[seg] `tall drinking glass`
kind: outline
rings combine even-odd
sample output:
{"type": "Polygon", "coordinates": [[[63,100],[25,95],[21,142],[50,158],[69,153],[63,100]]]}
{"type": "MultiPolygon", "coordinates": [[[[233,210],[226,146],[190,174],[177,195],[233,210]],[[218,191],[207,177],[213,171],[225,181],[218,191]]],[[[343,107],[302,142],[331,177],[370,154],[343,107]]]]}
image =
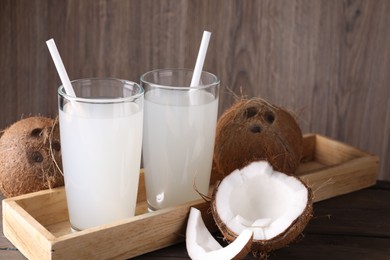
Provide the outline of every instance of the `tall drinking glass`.
{"type": "Polygon", "coordinates": [[[62,85],[58,90],[60,131],[65,186],[70,222],[73,229],[80,230],[134,216],[138,186],[142,144],[143,110],[144,93],[143,89],[139,84],[124,80],[105,78],[92,78],[73,81],[72,85],[77,97],[73,97],[66,94],[62,85]]]}
{"type": "Polygon", "coordinates": [[[179,204],[200,198],[195,188],[201,193],[207,195],[209,186],[216,128],[218,105],[219,79],[213,74],[206,72],[202,72],[200,86],[190,87],[193,71],[184,69],[164,69],[147,72],[141,76],[141,85],[145,90],[145,111],[143,149],[143,158],[148,206],[151,211],[179,204]]]}

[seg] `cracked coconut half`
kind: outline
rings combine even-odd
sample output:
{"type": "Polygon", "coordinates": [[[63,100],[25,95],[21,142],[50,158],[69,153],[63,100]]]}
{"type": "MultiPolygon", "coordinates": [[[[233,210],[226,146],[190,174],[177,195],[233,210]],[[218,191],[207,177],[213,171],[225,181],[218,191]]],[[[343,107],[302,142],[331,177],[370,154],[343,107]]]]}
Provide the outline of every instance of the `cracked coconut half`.
{"type": "Polygon", "coordinates": [[[297,177],[285,174],[274,170],[268,162],[264,161],[253,162],[244,168],[234,171],[223,179],[215,189],[212,198],[212,213],[215,221],[221,232],[228,241],[233,241],[245,230],[249,229],[253,231],[252,251],[266,254],[271,251],[285,246],[292,242],[303,230],[310,219],[312,214],[312,194],[310,189],[297,177]]]}

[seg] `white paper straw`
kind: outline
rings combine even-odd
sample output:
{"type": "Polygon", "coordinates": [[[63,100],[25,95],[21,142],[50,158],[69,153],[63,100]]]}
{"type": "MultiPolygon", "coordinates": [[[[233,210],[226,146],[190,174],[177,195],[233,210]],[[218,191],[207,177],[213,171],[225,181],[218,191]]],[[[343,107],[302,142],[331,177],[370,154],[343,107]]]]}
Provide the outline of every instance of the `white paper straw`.
{"type": "Polygon", "coordinates": [[[67,73],[59,53],[55,43],[53,39],[51,39],[47,41],[46,42],[49,50],[54,63],[60,78],[63,85],[67,94],[71,96],[76,96],[74,91],[67,73]]]}
{"type": "Polygon", "coordinates": [[[192,87],[200,85],[199,84],[202,71],[206,55],[209,42],[211,34],[211,32],[205,31],[204,31],[196,62],[191,82],[190,86],[192,87]]]}

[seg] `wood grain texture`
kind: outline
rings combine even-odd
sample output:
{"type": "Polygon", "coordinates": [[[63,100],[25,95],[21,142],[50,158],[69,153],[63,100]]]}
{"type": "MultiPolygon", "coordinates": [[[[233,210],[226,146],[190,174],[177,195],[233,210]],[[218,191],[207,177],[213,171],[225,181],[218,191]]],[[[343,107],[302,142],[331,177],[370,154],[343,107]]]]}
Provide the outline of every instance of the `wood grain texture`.
{"type": "Polygon", "coordinates": [[[57,113],[56,89],[60,82],[44,41],[54,37],[71,79],[90,77],[116,77],[138,81],[141,74],[151,69],[175,67],[193,68],[203,30],[208,30],[213,32],[204,69],[219,75],[221,80],[220,113],[232,104],[236,97],[261,96],[280,106],[286,107],[298,116],[303,132],[316,132],[350,144],[381,157],[380,179],[390,179],[390,33],[390,2],[385,0],[368,1],[364,0],[277,0],[245,1],[223,0],[156,1],[150,0],[109,1],[97,0],[41,0],[37,1],[17,0],[1,0],[0,5],[0,120],[0,129],[4,128],[22,117],[38,114],[54,117],[57,113]]]}

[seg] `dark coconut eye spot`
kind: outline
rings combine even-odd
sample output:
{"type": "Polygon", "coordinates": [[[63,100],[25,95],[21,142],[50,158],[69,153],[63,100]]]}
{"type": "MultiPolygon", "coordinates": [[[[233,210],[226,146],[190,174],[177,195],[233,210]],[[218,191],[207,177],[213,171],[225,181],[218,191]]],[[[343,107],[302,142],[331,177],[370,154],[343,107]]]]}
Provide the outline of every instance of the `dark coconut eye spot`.
{"type": "Polygon", "coordinates": [[[43,129],[41,128],[36,128],[31,131],[31,136],[35,137],[39,137],[41,134],[43,129]]]}
{"type": "Polygon", "coordinates": [[[59,142],[58,141],[54,141],[52,144],[52,148],[56,151],[60,151],[61,150],[61,146],[59,142]]]}
{"type": "Polygon", "coordinates": [[[37,151],[34,151],[31,155],[31,159],[35,162],[39,163],[42,162],[44,158],[43,157],[41,153],[37,151]]]}
{"type": "Polygon", "coordinates": [[[264,115],[266,121],[271,124],[274,122],[275,118],[275,116],[273,112],[269,111],[265,113],[265,117],[264,115]]]}
{"type": "Polygon", "coordinates": [[[260,133],[262,129],[261,130],[261,126],[257,124],[254,124],[250,126],[249,129],[252,133],[260,133]]]}
{"type": "Polygon", "coordinates": [[[250,107],[246,108],[246,109],[244,113],[244,117],[247,119],[248,119],[254,116],[258,113],[258,109],[255,107],[250,107]]]}

